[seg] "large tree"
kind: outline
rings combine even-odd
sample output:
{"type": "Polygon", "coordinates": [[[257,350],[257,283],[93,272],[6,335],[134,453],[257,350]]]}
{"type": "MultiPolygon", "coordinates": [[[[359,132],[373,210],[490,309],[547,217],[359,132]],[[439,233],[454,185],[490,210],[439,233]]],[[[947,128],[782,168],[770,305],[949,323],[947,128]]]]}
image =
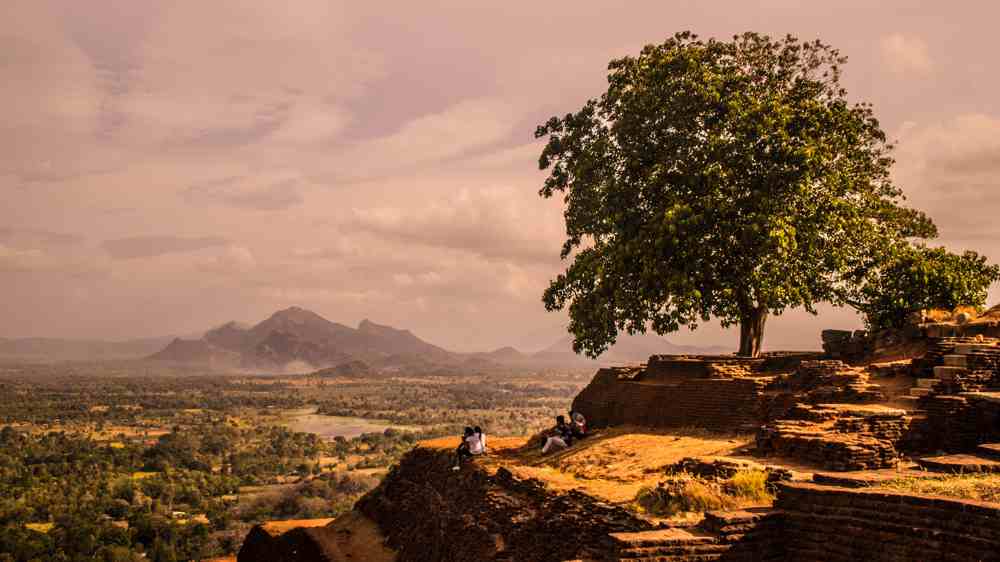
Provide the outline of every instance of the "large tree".
{"type": "Polygon", "coordinates": [[[843,304],[843,286],[849,273],[871,268],[881,254],[911,238],[935,237],[936,229],[926,215],[903,206],[901,192],[890,180],[891,148],[869,104],[850,103],[839,79],[844,57],[826,44],[747,33],[728,41],[704,40],[686,32],[609,64],[608,89],[599,99],[589,100],[578,112],[552,118],[537,129],[536,137],[549,137],[538,164],[549,173],[540,195],[564,194],[567,237],[561,255],[573,262],[548,286],[543,299],[549,311],[568,307],[575,349],[596,357],[614,343],[619,332],[640,333],[650,327],[660,335],[716,318],[725,326],[740,324],[740,355],[759,356],[766,318],[796,306],[812,312],[819,301],[843,304]]]}

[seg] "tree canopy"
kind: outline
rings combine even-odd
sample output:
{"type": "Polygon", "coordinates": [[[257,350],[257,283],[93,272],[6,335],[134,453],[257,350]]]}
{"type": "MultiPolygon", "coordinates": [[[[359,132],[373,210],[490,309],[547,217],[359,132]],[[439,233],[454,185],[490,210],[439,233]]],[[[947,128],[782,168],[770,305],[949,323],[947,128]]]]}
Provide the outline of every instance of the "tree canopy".
{"type": "Polygon", "coordinates": [[[866,324],[870,330],[902,328],[912,313],[934,308],[952,310],[961,305],[978,307],[985,302],[990,285],[1000,278],[1000,267],[988,263],[985,257],[971,251],[956,255],[945,249],[906,245],[898,249],[879,266],[867,271],[857,283],[850,285],[848,294],[844,300],[864,315],[866,324]]]}
{"type": "Polygon", "coordinates": [[[614,343],[619,332],[643,332],[649,327],[661,334],[717,318],[724,326],[741,325],[740,354],[759,355],[766,316],[799,306],[813,313],[818,302],[845,304],[845,284],[860,271],[871,271],[885,254],[909,239],[936,237],[936,227],[923,213],[905,207],[901,191],[890,179],[891,147],[869,104],[850,102],[839,78],[846,58],[826,44],[747,33],[726,41],[701,39],[687,31],[609,64],[608,89],[600,98],[589,100],[579,111],[551,119],[537,128],[536,137],[548,137],[538,164],[549,173],[539,195],[564,197],[567,238],[560,254],[572,263],[546,289],[543,299],[547,310],[568,308],[575,349],[596,357],[614,343]]]}

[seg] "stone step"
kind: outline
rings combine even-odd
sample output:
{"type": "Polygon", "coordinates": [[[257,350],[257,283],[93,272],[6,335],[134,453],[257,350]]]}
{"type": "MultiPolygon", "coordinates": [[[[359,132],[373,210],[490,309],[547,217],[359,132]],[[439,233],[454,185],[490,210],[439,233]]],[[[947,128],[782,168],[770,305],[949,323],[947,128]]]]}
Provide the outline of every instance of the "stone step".
{"type": "Polygon", "coordinates": [[[711,545],[716,543],[716,537],[701,534],[697,535],[687,530],[679,528],[667,528],[648,531],[609,533],[621,549],[631,549],[647,547],[711,545]]]}
{"type": "Polygon", "coordinates": [[[962,354],[954,354],[950,355],[944,355],[942,359],[943,359],[943,366],[963,367],[964,368],[968,366],[967,361],[967,356],[962,354]]]}
{"type": "Polygon", "coordinates": [[[978,445],[976,453],[981,456],[995,460],[1000,460],[1000,443],[987,443],[978,445]]]}
{"type": "Polygon", "coordinates": [[[722,560],[722,554],[679,554],[663,556],[658,554],[653,556],[621,557],[618,558],[618,562],[712,562],[716,560],[722,560]]]}
{"type": "Polygon", "coordinates": [[[934,366],[934,374],[936,378],[947,382],[954,381],[956,376],[965,375],[968,371],[967,369],[962,367],[942,366],[934,366]]]}
{"type": "Polygon", "coordinates": [[[714,544],[705,544],[707,545],[684,546],[669,546],[639,547],[622,550],[618,552],[618,557],[622,559],[642,559],[659,556],[721,555],[730,549],[730,545],[714,544]]]}
{"type": "Polygon", "coordinates": [[[932,389],[920,387],[911,387],[909,391],[910,396],[917,397],[917,398],[925,396],[932,394],[932,389]]]}
{"type": "Polygon", "coordinates": [[[923,468],[932,472],[955,473],[1000,473],[1000,460],[995,460],[976,455],[966,454],[954,454],[916,459],[917,464],[923,468]]]}
{"type": "Polygon", "coordinates": [[[903,407],[912,411],[917,409],[919,405],[918,401],[920,397],[912,395],[900,395],[894,398],[903,407]]]}
{"type": "Polygon", "coordinates": [[[932,389],[936,383],[942,382],[936,378],[920,378],[916,380],[916,387],[924,389],[932,389]]]}
{"type": "Polygon", "coordinates": [[[955,345],[954,354],[959,354],[963,355],[975,352],[976,351],[987,351],[996,350],[997,346],[989,344],[977,343],[959,343],[955,345]]]}

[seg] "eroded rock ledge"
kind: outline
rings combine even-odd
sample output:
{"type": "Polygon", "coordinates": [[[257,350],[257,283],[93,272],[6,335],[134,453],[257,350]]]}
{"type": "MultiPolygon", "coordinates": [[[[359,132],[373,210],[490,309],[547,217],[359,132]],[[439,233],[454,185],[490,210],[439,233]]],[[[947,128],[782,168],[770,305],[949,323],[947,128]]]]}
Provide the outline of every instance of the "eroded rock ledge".
{"type": "Polygon", "coordinates": [[[559,561],[586,558],[601,558],[616,547],[609,533],[651,530],[651,524],[637,518],[626,510],[601,503],[587,495],[576,492],[562,494],[546,491],[538,481],[517,479],[503,468],[491,475],[472,462],[456,473],[451,470],[453,459],[446,451],[418,448],[406,455],[377,488],[359,500],[355,508],[379,524],[387,536],[387,543],[399,553],[399,562],[454,561],[559,561]]]}

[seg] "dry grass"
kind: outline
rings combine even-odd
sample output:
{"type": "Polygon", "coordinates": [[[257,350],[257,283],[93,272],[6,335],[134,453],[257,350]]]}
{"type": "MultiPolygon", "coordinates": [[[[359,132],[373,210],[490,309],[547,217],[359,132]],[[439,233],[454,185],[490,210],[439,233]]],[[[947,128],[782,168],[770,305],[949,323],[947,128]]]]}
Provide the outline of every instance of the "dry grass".
{"type": "Polygon", "coordinates": [[[643,487],[636,495],[635,502],[645,512],[658,517],[675,517],[679,515],[724,509],[731,509],[768,504],[773,501],[773,496],[766,490],[767,475],[763,470],[750,469],[740,471],[730,478],[718,483],[704,480],[685,473],[674,476],[654,487],[643,487]]]}
{"type": "MultiPolygon", "coordinates": [[[[576,489],[614,503],[631,504],[642,487],[655,487],[664,475],[664,467],[689,456],[727,456],[746,444],[750,438],[742,436],[721,436],[698,430],[674,430],[670,432],[624,427],[602,431],[576,443],[568,450],[544,456],[537,447],[525,446],[525,438],[490,438],[491,455],[479,461],[492,470],[502,465],[520,478],[537,478],[556,491],[566,491],[576,489]]],[[[455,439],[447,443],[453,448],[459,442],[455,439]]]]}
{"type": "MultiPolygon", "coordinates": [[[[523,437],[504,437],[494,436],[487,434],[487,443],[490,454],[509,453],[524,446],[529,438],[523,437]]],[[[458,436],[452,437],[445,437],[427,440],[419,442],[419,446],[427,448],[440,449],[455,450],[461,442],[458,436]]]]}
{"type": "Polygon", "coordinates": [[[647,513],[661,517],[670,517],[689,512],[702,512],[723,509],[730,509],[736,507],[737,503],[733,498],[724,494],[696,478],[683,478],[672,482],[667,486],[643,487],[636,496],[635,501],[647,513]]]}
{"type": "Polygon", "coordinates": [[[768,490],[767,485],[767,473],[762,470],[749,469],[751,470],[740,470],[729,479],[723,482],[723,488],[725,492],[743,502],[759,503],[773,501],[774,497],[768,490]]]}
{"type": "Polygon", "coordinates": [[[262,526],[265,531],[274,536],[276,536],[295,528],[322,527],[327,525],[334,521],[334,518],[320,518],[316,519],[275,520],[266,522],[262,526]]]}
{"type": "Polygon", "coordinates": [[[936,478],[902,478],[881,483],[872,488],[915,494],[941,496],[960,499],[964,499],[1000,503],[1000,474],[967,474],[936,478]]]}
{"type": "Polygon", "coordinates": [[[616,428],[590,439],[582,441],[565,451],[553,456],[543,457],[537,452],[531,451],[531,461],[538,455],[537,467],[518,467],[521,475],[540,478],[557,489],[579,488],[588,493],[615,502],[630,502],[642,487],[654,487],[664,474],[663,467],[677,462],[685,457],[726,456],[747,443],[747,438],[736,436],[731,437],[714,435],[696,430],[677,430],[668,433],[632,428],[616,428]],[[558,472],[557,478],[551,475],[558,472]]]}
{"type": "Polygon", "coordinates": [[[25,528],[41,533],[48,533],[54,526],[54,524],[50,522],[44,523],[29,523],[25,524],[25,528]]]}

